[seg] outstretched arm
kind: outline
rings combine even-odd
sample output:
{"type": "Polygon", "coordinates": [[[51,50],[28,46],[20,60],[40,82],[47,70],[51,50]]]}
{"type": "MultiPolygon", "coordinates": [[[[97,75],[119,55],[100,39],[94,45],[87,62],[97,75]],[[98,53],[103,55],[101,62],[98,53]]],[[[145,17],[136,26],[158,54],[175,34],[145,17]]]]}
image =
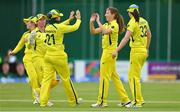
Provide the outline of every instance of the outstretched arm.
{"type": "Polygon", "coordinates": [[[59,25],[59,29],[60,29],[62,33],[67,33],[75,31],[79,28],[81,21],[81,15],[79,10],[77,10],[76,13],[76,17],[77,19],[75,24],[73,25],[65,25],[61,24],[59,25]]]}
{"type": "Polygon", "coordinates": [[[24,34],[23,34],[20,40],[13,51],[10,53],[10,55],[18,53],[24,46],[25,44],[25,40],[24,40],[26,35],[24,34]]]}

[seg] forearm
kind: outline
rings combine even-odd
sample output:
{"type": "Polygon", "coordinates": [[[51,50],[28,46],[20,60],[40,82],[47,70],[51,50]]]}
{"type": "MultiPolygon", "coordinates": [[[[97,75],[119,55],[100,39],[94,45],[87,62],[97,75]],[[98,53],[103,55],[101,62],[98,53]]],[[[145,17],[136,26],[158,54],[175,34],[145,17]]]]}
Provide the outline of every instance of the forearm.
{"type": "Polygon", "coordinates": [[[94,22],[92,21],[89,22],[90,28],[90,30],[91,34],[95,34],[95,31],[94,22]]]}
{"type": "Polygon", "coordinates": [[[24,44],[23,38],[21,38],[21,39],[17,45],[16,46],[14,50],[12,51],[14,55],[15,54],[17,53],[23,48],[24,44]]]}
{"type": "Polygon", "coordinates": [[[75,24],[71,26],[67,27],[66,26],[65,33],[76,31],[79,27],[81,23],[81,20],[79,19],[77,19],[75,24]]]}
{"type": "Polygon", "coordinates": [[[146,48],[148,51],[150,46],[151,40],[151,32],[149,30],[147,33],[147,44],[146,48]]]}
{"type": "Polygon", "coordinates": [[[129,40],[132,33],[132,32],[127,30],[125,35],[123,39],[121,41],[119,45],[116,50],[118,52],[119,51],[126,45],[129,40]]]}
{"type": "Polygon", "coordinates": [[[60,24],[69,25],[70,23],[70,19],[68,19],[64,21],[60,24]]]}
{"type": "Polygon", "coordinates": [[[103,34],[105,31],[105,30],[101,22],[99,21],[97,21],[99,27],[102,31],[103,34]]]}
{"type": "Polygon", "coordinates": [[[19,44],[18,44],[12,52],[14,53],[12,54],[15,54],[19,52],[23,47],[25,45],[19,44]]]}
{"type": "Polygon", "coordinates": [[[116,50],[118,52],[126,45],[129,40],[129,38],[123,38],[120,43],[116,50]]]}
{"type": "Polygon", "coordinates": [[[151,42],[151,38],[150,36],[147,40],[147,45],[146,49],[149,50],[149,47],[151,42]]]}

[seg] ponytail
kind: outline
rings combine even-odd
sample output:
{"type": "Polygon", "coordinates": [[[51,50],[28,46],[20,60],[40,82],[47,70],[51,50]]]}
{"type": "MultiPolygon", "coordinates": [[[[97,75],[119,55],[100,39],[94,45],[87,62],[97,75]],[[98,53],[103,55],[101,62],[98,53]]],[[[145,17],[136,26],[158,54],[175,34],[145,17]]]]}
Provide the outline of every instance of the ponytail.
{"type": "Polygon", "coordinates": [[[134,12],[131,12],[131,13],[135,19],[136,22],[139,22],[139,13],[135,8],[134,12]]]}
{"type": "Polygon", "coordinates": [[[109,10],[110,10],[111,14],[112,14],[116,15],[114,16],[114,20],[115,18],[117,22],[119,27],[119,31],[118,32],[119,34],[125,31],[125,28],[123,16],[120,14],[119,15],[118,9],[113,7],[110,7],[106,9],[109,10]]]}
{"type": "Polygon", "coordinates": [[[123,33],[125,31],[125,27],[124,20],[122,16],[122,14],[121,16],[118,12],[116,20],[118,24],[119,28],[119,34],[123,33]]]}

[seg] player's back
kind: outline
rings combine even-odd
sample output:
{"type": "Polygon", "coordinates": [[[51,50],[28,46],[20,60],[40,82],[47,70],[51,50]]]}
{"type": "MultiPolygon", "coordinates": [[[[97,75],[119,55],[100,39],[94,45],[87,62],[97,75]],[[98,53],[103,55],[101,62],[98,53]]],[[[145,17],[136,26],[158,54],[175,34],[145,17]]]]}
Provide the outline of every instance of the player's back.
{"type": "Polygon", "coordinates": [[[131,37],[130,47],[133,48],[146,48],[147,42],[147,32],[149,28],[148,22],[143,18],[141,16],[139,19],[139,22],[136,22],[134,18],[130,20],[130,25],[133,25],[133,29],[131,37]]]}
{"type": "Polygon", "coordinates": [[[51,55],[59,55],[63,52],[62,51],[64,52],[64,48],[63,41],[64,36],[62,32],[59,30],[62,30],[58,28],[60,24],[56,23],[52,24],[49,24],[47,25],[45,30],[46,34],[46,38],[47,50],[46,54],[51,55]]]}

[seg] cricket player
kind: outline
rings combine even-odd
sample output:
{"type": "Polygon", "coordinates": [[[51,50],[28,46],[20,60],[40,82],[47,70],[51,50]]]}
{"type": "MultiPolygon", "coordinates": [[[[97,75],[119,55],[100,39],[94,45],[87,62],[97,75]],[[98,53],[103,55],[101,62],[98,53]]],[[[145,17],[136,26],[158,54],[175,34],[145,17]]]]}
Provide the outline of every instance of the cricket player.
{"type": "Polygon", "coordinates": [[[124,37],[120,43],[118,47],[113,53],[112,55],[114,59],[117,55],[118,51],[120,51],[126,44],[129,40],[130,38],[130,45],[131,49],[130,56],[130,66],[128,76],[129,83],[132,95],[132,103],[134,106],[135,107],[142,107],[143,103],[144,105],[144,100],[142,95],[141,88],[140,78],[141,70],[149,54],[149,48],[151,40],[151,32],[147,21],[143,18],[139,16],[139,8],[137,5],[133,4],[132,5],[131,4],[127,10],[130,18],[130,21],[128,22],[127,29],[126,33],[124,37]]]}
{"type": "Polygon", "coordinates": [[[25,45],[25,48],[23,60],[24,65],[28,76],[30,85],[31,85],[32,91],[32,95],[34,100],[33,104],[34,104],[38,103],[36,99],[35,93],[33,92],[38,91],[40,91],[40,85],[39,87],[37,76],[36,71],[33,64],[32,58],[32,54],[33,48],[29,46],[28,45],[29,36],[31,32],[32,31],[36,28],[36,24],[35,26],[36,20],[37,18],[32,16],[31,17],[24,19],[23,20],[27,27],[28,31],[25,32],[22,36],[19,42],[13,51],[12,51],[8,54],[12,55],[17,54],[25,45]]]}
{"type": "Polygon", "coordinates": [[[96,103],[91,105],[91,107],[107,107],[108,105],[107,99],[108,95],[109,85],[111,78],[113,82],[118,93],[120,97],[120,100],[122,104],[121,106],[130,107],[131,103],[125,90],[122,83],[116,70],[116,58],[113,59],[112,56],[113,51],[117,48],[118,40],[118,34],[122,33],[124,29],[124,22],[122,16],[119,14],[118,9],[117,9],[113,7],[110,7],[106,9],[106,13],[105,15],[107,23],[106,22],[103,26],[101,23],[99,19],[100,19],[98,14],[92,14],[90,21],[90,32],[93,34],[97,34],[102,33],[102,46],[103,52],[101,57],[100,66],[100,77],[99,92],[98,99],[96,103]],[[94,23],[95,19],[99,26],[98,28],[94,28],[94,23]]]}
{"type": "MultiPolygon", "coordinates": [[[[45,64],[44,73],[40,95],[40,106],[43,107],[47,106],[47,103],[49,98],[50,92],[50,88],[51,82],[53,79],[53,74],[55,71],[59,74],[64,87],[66,93],[68,97],[68,101],[71,106],[74,106],[78,104],[79,103],[78,96],[72,82],[70,78],[70,71],[68,65],[68,58],[66,53],[64,50],[63,38],[65,33],[69,33],[75,31],[79,28],[81,21],[80,11],[78,9],[76,12],[76,17],[77,19],[74,25],[65,25],[64,23],[60,23],[60,18],[64,15],[57,10],[53,9],[47,14],[49,20],[48,24],[45,29],[46,34],[46,38],[47,50],[45,56],[45,64]]],[[[74,16],[74,11],[73,14],[74,16]]],[[[65,21],[68,22],[70,21],[65,21]]]]}
{"type": "MultiPolygon", "coordinates": [[[[42,80],[44,73],[44,57],[46,52],[47,46],[45,42],[46,38],[45,28],[46,24],[46,19],[47,17],[45,15],[41,14],[37,14],[37,19],[36,24],[37,26],[35,30],[31,32],[29,40],[30,44],[33,48],[32,56],[32,60],[37,74],[38,82],[39,86],[41,87],[42,80]]],[[[59,80],[56,80],[56,72],[54,72],[54,76],[52,81],[51,84],[51,88],[52,88],[58,84],[59,80]]],[[[39,99],[40,95],[40,91],[36,92],[38,93],[35,92],[36,98],[37,96],[37,101],[41,100],[39,99]]],[[[54,103],[48,102],[48,106],[52,106],[53,104],[54,103]]]]}

